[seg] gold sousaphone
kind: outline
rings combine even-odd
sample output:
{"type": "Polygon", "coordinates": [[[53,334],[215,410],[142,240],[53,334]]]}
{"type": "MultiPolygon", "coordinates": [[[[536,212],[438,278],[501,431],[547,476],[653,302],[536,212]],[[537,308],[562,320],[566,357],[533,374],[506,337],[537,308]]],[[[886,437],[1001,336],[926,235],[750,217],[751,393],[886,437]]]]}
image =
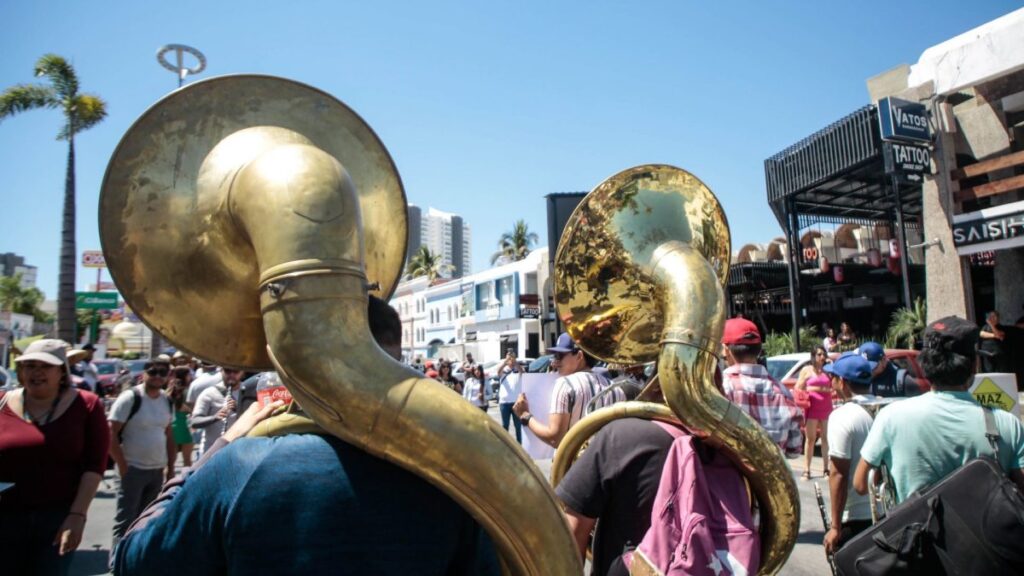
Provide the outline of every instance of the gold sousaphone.
{"type": "Polygon", "coordinates": [[[761,507],[761,574],[776,574],[793,548],[798,531],[800,513],[797,488],[784,456],[756,421],[720,394],[714,380],[726,312],[723,288],[729,271],[731,245],[728,224],[718,200],[699,179],[682,169],[663,165],[643,165],[618,173],[597,186],[574,211],[563,233],[556,257],[555,299],[559,315],[579,347],[607,362],[630,365],[657,360],[659,389],[653,383],[639,395],[643,401],[620,403],[595,411],[573,426],[560,444],[552,468],[552,483],[557,486],[581,449],[602,426],[615,419],[633,417],[677,422],[725,451],[744,473],[761,507]]]}
{"type": "Polygon", "coordinates": [[[439,383],[393,360],[375,344],[367,325],[367,292],[388,299],[399,279],[406,248],[406,202],[401,182],[389,154],[368,125],[348,107],[324,92],[292,81],[266,76],[228,76],[196,82],[165,97],[142,115],[123,137],[107,168],[100,200],[100,233],[109,270],[129,306],[145,323],[180,348],[226,366],[257,370],[276,369],[300,405],[322,428],[365,451],[420,475],[462,505],[492,536],[506,571],[515,574],[579,574],[583,569],[552,489],[523,450],[491,419],[439,383]]]}

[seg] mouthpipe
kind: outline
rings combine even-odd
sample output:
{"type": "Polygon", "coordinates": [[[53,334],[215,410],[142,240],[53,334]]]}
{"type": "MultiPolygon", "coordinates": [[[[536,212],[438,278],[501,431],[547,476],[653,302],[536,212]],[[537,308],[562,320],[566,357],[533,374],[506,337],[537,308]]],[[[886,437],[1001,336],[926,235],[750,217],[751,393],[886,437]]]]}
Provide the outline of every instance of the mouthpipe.
{"type": "Polygon", "coordinates": [[[673,241],[662,245],[652,255],[654,276],[663,290],[664,332],[658,362],[658,371],[665,402],[687,425],[706,432],[713,441],[719,442],[747,479],[761,506],[761,574],[777,573],[794,547],[799,527],[799,497],[794,480],[781,450],[754,419],[722,395],[714,381],[718,350],[726,313],[722,286],[712,267],[702,255],[687,244],[673,241]]]}
{"type": "Polygon", "coordinates": [[[253,248],[260,273],[260,309],[270,357],[292,395],[318,425],[354,446],[423,477],[466,509],[491,536],[508,571],[514,574],[581,574],[581,561],[553,491],[526,453],[488,416],[439,383],[395,361],[376,345],[367,325],[367,280],[363,271],[359,210],[352,184],[340,162],[309,143],[290,143],[268,149],[239,170],[232,182],[226,203],[231,220],[253,248]]]}

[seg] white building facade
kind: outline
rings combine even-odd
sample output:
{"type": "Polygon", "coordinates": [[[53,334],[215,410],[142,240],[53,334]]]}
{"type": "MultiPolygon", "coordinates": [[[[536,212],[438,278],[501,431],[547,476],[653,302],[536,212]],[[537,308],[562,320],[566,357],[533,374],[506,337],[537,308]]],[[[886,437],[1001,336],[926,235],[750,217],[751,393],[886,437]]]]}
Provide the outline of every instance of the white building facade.
{"type": "Polygon", "coordinates": [[[428,286],[425,279],[420,278],[400,284],[391,303],[398,311],[403,323],[403,350],[411,362],[415,357],[461,359],[470,351],[478,362],[497,361],[510,350],[521,358],[535,358],[543,354],[552,329],[548,320],[552,315],[546,308],[543,291],[548,284],[549,257],[547,248],[541,248],[530,253],[525,259],[500,266],[465,277],[428,286]],[[411,334],[413,338],[407,341],[406,334],[411,334]]]}

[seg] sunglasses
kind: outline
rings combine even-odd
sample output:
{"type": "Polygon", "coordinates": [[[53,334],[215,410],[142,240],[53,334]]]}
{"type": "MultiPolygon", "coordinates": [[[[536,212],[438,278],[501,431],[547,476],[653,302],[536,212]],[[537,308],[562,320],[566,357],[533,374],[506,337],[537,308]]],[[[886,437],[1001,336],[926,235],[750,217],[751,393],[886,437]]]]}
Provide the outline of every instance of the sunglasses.
{"type": "Polygon", "coordinates": [[[169,374],[169,370],[166,368],[158,368],[154,367],[146,370],[146,373],[151,376],[165,377],[169,374]]]}
{"type": "Polygon", "coordinates": [[[577,350],[570,352],[556,352],[553,354],[553,358],[557,360],[560,360],[566,356],[573,355],[574,355],[579,352],[577,350]]]}

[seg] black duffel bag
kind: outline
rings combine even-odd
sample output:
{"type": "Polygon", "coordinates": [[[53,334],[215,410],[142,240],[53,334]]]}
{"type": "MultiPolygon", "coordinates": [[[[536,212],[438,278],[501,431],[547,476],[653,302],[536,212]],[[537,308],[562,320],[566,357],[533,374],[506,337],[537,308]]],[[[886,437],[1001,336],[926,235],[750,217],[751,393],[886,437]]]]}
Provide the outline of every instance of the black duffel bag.
{"type": "MultiPolygon", "coordinates": [[[[994,459],[986,456],[974,459],[922,493],[915,493],[888,513],[885,519],[850,540],[834,555],[838,573],[844,576],[919,574],[1024,574],[1024,497],[994,459]]],[[[990,410],[984,409],[987,436],[998,456],[997,440],[999,436],[990,410]]]]}

